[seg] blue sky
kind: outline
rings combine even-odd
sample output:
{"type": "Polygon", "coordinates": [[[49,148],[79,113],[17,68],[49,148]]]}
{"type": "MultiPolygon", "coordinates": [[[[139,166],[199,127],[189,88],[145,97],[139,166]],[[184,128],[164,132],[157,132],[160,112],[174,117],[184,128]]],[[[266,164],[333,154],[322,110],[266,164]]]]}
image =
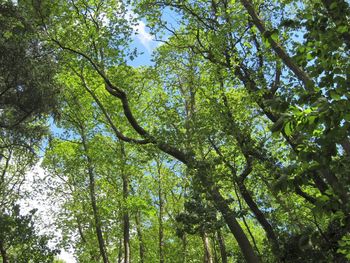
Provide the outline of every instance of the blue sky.
{"type": "Polygon", "coordinates": [[[145,22],[141,20],[137,23],[139,24],[133,27],[135,33],[134,38],[133,36],[134,41],[131,45],[131,49],[136,47],[141,54],[138,56],[132,61],[128,61],[128,64],[135,67],[141,66],[152,65],[151,58],[152,53],[154,49],[158,46],[159,46],[160,42],[155,41],[153,36],[150,34],[145,22]]]}

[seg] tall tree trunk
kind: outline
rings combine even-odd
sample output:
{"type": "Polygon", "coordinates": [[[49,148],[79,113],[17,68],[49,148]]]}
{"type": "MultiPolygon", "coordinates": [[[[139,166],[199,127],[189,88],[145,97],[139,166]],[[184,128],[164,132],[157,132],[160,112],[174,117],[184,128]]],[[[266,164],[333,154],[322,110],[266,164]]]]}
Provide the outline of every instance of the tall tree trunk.
{"type": "Polygon", "coordinates": [[[182,247],[183,263],[186,263],[187,261],[187,237],[186,233],[183,233],[183,236],[181,237],[182,243],[182,247]]]}
{"type": "MultiPolygon", "coordinates": [[[[127,209],[124,209],[123,214],[123,229],[124,249],[124,263],[129,263],[130,261],[130,225],[129,214],[127,209]]],[[[129,194],[129,179],[124,167],[126,162],[126,157],[124,145],[121,141],[121,152],[123,160],[122,159],[123,164],[122,171],[123,191],[123,197],[124,205],[125,203],[126,205],[129,194]]]]}
{"type": "Polygon", "coordinates": [[[145,259],[145,247],[143,239],[142,231],[141,220],[141,215],[140,211],[138,211],[135,216],[136,227],[139,244],[139,249],[140,263],[144,263],[145,259]]]}
{"type": "Polygon", "coordinates": [[[217,250],[217,244],[215,238],[214,239],[210,239],[212,245],[213,251],[214,260],[212,261],[215,263],[219,263],[219,260],[217,250]]]}
{"type": "Polygon", "coordinates": [[[212,199],[215,206],[222,214],[225,221],[229,228],[231,232],[234,236],[242,252],[246,262],[251,263],[256,263],[260,261],[255,252],[251,244],[239,223],[238,222],[235,214],[229,206],[228,202],[221,194],[209,175],[210,167],[202,163],[203,164],[197,164],[197,175],[203,186],[207,189],[208,193],[212,199]]]}
{"type": "MultiPolygon", "coordinates": [[[[123,228],[124,246],[124,263],[129,263],[130,261],[130,226],[129,213],[126,211],[125,210],[123,217],[123,228]]],[[[123,181],[123,185],[124,187],[124,183],[123,181]]]]}
{"type": "Polygon", "coordinates": [[[273,229],[271,225],[267,220],[265,216],[261,210],[259,208],[251,196],[243,181],[238,181],[237,183],[241,194],[246,203],[249,207],[258,221],[265,231],[267,236],[271,243],[273,247],[274,255],[275,253],[277,257],[278,256],[279,246],[277,238],[273,229]]]}
{"type": "Polygon", "coordinates": [[[118,263],[121,263],[122,261],[122,239],[120,236],[119,240],[118,251],[118,263]]]}
{"type": "Polygon", "coordinates": [[[98,241],[100,253],[103,259],[103,263],[109,263],[104,241],[102,233],[101,224],[99,213],[97,205],[95,190],[95,181],[93,165],[92,161],[88,153],[88,148],[84,131],[85,130],[81,127],[82,132],[81,136],[87,162],[88,167],[89,183],[90,196],[93,213],[95,224],[95,229],[98,241]]]}
{"type": "Polygon", "coordinates": [[[228,263],[228,260],[227,255],[225,242],[224,237],[223,237],[220,229],[218,229],[217,233],[217,237],[219,245],[220,252],[221,256],[221,259],[222,263],[228,263]]]}
{"type": "Polygon", "coordinates": [[[4,244],[2,240],[0,240],[0,251],[2,259],[2,262],[5,263],[9,263],[9,261],[6,250],[4,246],[4,244]]]}
{"type": "MultiPolygon", "coordinates": [[[[79,216],[76,216],[77,224],[78,228],[78,232],[82,242],[85,244],[87,243],[86,240],[81,224],[81,222],[79,216]]],[[[89,251],[88,251],[90,255],[90,260],[93,262],[97,260],[98,260],[99,255],[94,255],[93,250],[92,252],[90,248],[89,251]]]]}
{"type": "Polygon", "coordinates": [[[159,214],[158,218],[159,224],[159,261],[160,263],[164,263],[165,262],[164,255],[164,229],[163,224],[164,204],[163,196],[162,183],[162,179],[161,168],[161,164],[158,164],[158,189],[159,209],[159,214]]]}
{"type": "Polygon", "coordinates": [[[203,262],[206,263],[213,263],[213,260],[211,248],[208,236],[206,232],[204,230],[201,235],[203,243],[204,251],[204,258],[203,262]]]}

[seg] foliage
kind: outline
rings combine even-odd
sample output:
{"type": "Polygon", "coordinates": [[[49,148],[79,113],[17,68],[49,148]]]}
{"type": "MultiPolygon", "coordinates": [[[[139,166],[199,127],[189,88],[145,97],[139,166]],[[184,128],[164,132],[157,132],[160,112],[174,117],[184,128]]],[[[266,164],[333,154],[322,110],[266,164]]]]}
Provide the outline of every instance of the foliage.
{"type": "MultiPolygon", "coordinates": [[[[54,61],[58,65],[55,80],[64,88],[59,95],[59,113],[53,121],[62,132],[50,137],[43,164],[48,172],[47,183],[53,196],[61,200],[56,222],[62,233],[62,247],[72,245],[79,262],[174,262],[290,262],[346,262],[349,252],[350,207],[349,196],[349,157],[350,153],[349,126],[349,5],[346,1],[271,1],[160,1],[149,0],[125,1],[78,1],[21,1],[18,8],[26,8],[34,23],[27,27],[26,16],[15,16],[17,8],[9,3],[2,5],[13,12],[2,16],[4,32],[1,44],[11,53],[20,50],[25,58],[28,84],[47,75],[49,82],[40,82],[29,95],[35,96],[36,89],[50,92],[52,72],[44,69],[54,61]],[[155,37],[164,43],[153,52],[153,65],[132,68],[128,63],[139,54],[130,44],[139,19],[147,23],[155,37]],[[33,33],[39,33],[41,44],[36,46],[43,53],[42,62],[33,59],[33,33]],[[14,45],[21,34],[27,39],[18,46],[14,45]],[[54,53],[55,61],[45,54],[46,48],[54,53]]],[[[2,61],[8,76],[24,75],[20,66],[8,69],[9,59],[2,61]]],[[[30,100],[15,82],[10,89],[26,101],[30,100]]],[[[52,105],[39,98],[37,104],[44,114],[52,105]]],[[[0,113],[10,121],[16,103],[0,113]]],[[[1,99],[14,98],[11,93],[1,99]]],[[[35,134],[26,133],[29,138],[35,138],[35,134]]]]}
{"type": "Polygon", "coordinates": [[[58,249],[53,249],[48,246],[49,237],[44,235],[38,235],[34,226],[33,217],[35,213],[35,210],[30,211],[27,215],[21,215],[20,212],[19,206],[15,206],[8,212],[2,212],[0,216],[0,237],[2,248],[7,252],[8,260],[11,262],[52,262],[55,255],[59,253],[58,249]]]}

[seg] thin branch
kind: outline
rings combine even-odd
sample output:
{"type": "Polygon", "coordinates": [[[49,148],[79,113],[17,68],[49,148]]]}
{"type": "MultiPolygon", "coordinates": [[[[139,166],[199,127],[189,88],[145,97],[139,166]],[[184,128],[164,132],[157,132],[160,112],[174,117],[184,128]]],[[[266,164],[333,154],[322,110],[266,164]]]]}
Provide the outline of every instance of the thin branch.
{"type": "Polygon", "coordinates": [[[266,38],[275,52],[280,58],[297,77],[298,79],[302,81],[306,90],[313,92],[313,87],[314,83],[312,79],[308,75],[305,71],[298,66],[287,53],[282,46],[273,39],[271,35],[271,31],[267,30],[263,20],[261,20],[256,12],[252,3],[250,0],[242,0],[240,1],[247,11],[252,19],[252,21],[257,28],[261,32],[262,36],[266,38]]]}

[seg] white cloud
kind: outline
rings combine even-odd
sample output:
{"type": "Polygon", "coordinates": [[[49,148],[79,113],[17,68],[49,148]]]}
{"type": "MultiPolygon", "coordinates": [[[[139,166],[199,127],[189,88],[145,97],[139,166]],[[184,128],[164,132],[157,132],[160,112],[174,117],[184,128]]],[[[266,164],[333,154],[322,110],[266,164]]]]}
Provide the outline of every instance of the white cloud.
{"type": "Polygon", "coordinates": [[[143,21],[139,21],[138,24],[133,26],[133,28],[136,34],[137,39],[141,42],[141,43],[147,50],[147,51],[151,53],[152,49],[152,43],[154,40],[153,36],[148,32],[146,30],[146,25],[143,21]]]}
{"type": "Polygon", "coordinates": [[[134,12],[130,10],[128,10],[126,14],[126,16],[129,21],[136,20],[136,23],[132,25],[132,29],[134,30],[135,38],[140,41],[141,45],[143,45],[148,52],[151,53],[153,49],[154,48],[155,48],[154,40],[154,36],[151,35],[147,30],[146,23],[141,20],[140,20],[134,12]]]}
{"type": "Polygon", "coordinates": [[[73,256],[69,253],[63,250],[59,256],[59,258],[63,260],[67,263],[75,263],[76,261],[73,256]]]}

